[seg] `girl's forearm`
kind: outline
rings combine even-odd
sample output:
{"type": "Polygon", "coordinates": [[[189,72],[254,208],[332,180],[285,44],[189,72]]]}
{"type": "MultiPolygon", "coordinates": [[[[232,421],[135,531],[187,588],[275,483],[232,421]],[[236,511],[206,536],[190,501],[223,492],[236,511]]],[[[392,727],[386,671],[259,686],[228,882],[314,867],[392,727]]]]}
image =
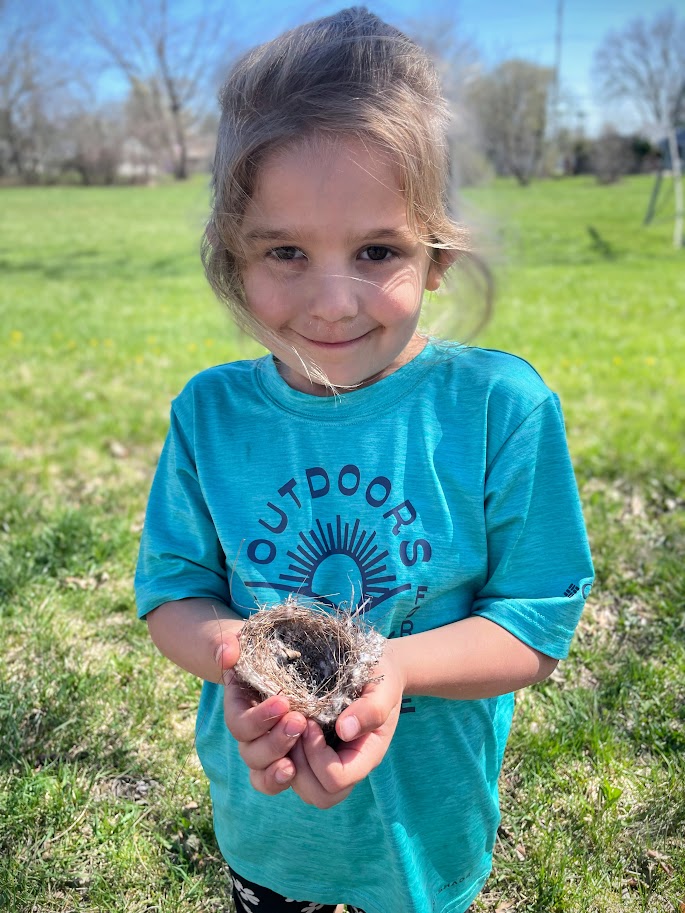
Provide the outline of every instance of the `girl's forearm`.
{"type": "Polygon", "coordinates": [[[495,623],[478,616],[473,616],[440,628],[388,641],[390,652],[398,664],[405,683],[404,694],[421,695],[470,700],[490,697],[511,692],[547,678],[556,667],[558,661],[535,650],[495,623]]]}
{"type": "MultiPolygon", "coordinates": [[[[397,664],[407,695],[425,695],[459,699],[481,699],[517,690],[547,677],[554,671],[557,661],[531,648],[499,625],[479,616],[472,616],[440,628],[388,641],[388,650],[397,664]]],[[[221,675],[215,652],[228,635],[237,635],[244,621],[225,605],[209,599],[193,598],[164,603],[146,616],[151,637],[158,649],[180,667],[207,681],[221,682],[221,675]]]]}
{"type": "Polygon", "coordinates": [[[221,682],[221,670],[216,656],[218,647],[226,640],[226,635],[237,635],[244,621],[225,605],[214,600],[202,598],[192,598],[164,603],[149,613],[146,617],[151,638],[160,651],[180,667],[207,681],[221,682]]]}

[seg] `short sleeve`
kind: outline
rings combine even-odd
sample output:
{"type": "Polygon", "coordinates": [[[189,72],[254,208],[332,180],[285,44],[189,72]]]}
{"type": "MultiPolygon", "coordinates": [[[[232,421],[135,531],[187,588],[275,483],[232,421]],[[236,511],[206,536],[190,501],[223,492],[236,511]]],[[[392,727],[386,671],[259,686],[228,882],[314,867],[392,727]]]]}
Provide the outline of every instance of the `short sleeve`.
{"type": "Polygon", "coordinates": [[[555,395],[550,394],[510,435],[496,454],[487,472],[484,498],[488,557],[488,580],[476,597],[473,612],[502,626],[531,647],[554,658],[565,658],[593,580],[593,570],[577,488],[568,451],[560,406],[555,395]]]}
{"type": "Polygon", "coordinates": [[[138,616],[142,617],[164,602],[191,597],[206,597],[229,604],[230,597],[226,571],[226,560],[199,483],[192,447],[176,411],[172,408],[170,429],[162,451],[151,489],[139,553],[135,582],[138,616]]]}

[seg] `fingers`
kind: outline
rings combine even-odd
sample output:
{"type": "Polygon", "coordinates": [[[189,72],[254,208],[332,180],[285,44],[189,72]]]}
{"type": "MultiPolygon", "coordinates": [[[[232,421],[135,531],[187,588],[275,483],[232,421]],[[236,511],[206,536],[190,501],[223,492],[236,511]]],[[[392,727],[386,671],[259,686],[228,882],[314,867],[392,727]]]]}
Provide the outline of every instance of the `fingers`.
{"type": "Polygon", "coordinates": [[[379,679],[365,686],[361,697],[342,713],[336,724],[336,731],[343,743],[335,750],[327,744],[320,726],[289,710],[289,702],[280,694],[260,703],[230,675],[225,678],[225,716],[228,729],[238,741],[241,756],[250,769],[250,781],[255,789],[268,795],[275,795],[290,787],[305,803],[324,809],[343,801],[358,782],[365,778],[383,760],[397,726],[404,682],[389,653],[378,665],[379,679]]]}
{"type": "Polygon", "coordinates": [[[305,803],[323,809],[329,808],[345,799],[352,790],[352,786],[331,793],[324,789],[311,769],[301,745],[301,740],[297,739],[291,750],[291,757],[281,758],[263,770],[250,770],[250,782],[253,788],[266,795],[277,795],[291,787],[305,803]]]}
{"type": "Polygon", "coordinates": [[[224,714],[227,727],[238,743],[239,753],[246,764],[252,771],[264,771],[280,759],[285,759],[295,742],[306,729],[307,721],[301,713],[289,712],[289,701],[279,694],[259,703],[254,695],[232,678],[226,685],[224,691],[224,714]]]}
{"type": "Polygon", "coordinates": [[[304,751],[312,771],[325,790],[332,793],[348,788],[363,779],[380,764],[387,751],[397,725],[402,697],[402,681],[395,673],[391,664],[385,662],[381,678],[365,687],[361,697],[355,701],[341,714],[336,723],[336,731],[343,743],[334,751],[327,745],[319,727],[310,723],[303,739],[304,751]]]}
{"type": "Polygon", "coordinates": [[[265,770],[280,759],[285,759],[297,740],[307,728],[307,721],[301,713],[287,713],[277,721],[273,728],[260,737],[253,740],[239,743],[239,753],[249,768],[253,770],[265,770]]]}
{"type": "Polygon", "coordinates": [[[282,758],[264,770],[250,770],[250,782],[254,789],[267,795],[276,795],[290,788],[291,784],[296,773],[294,762],[288,758],[282,758]]]}
{"type": "Polygon", "coordinates": [[[273,729],[276,724],[289,710],[289,704],[286,698],[278,695],[269,698],[260,703],[256,703],[248,689],[243,688],[233,677],[226,685],[224,692],[224,714],[226,725],[233,736],[240,742],[251,742],[273,729]]]}
{"type": "MultiPolygon", "coordinates": [[[[295,766],[296,772],[290,786],[305,803],[321,809],[326,809],[332,807],[345,799],[351,792],[355,784],[350,784],[343,788],[330,791],[324,787],[310,765],[305,745],[308,738],[308,734],[303,739],[299,739],[293,747],[290,756],[295,766]]],[[[313,727],[317,730],[326,749],[336,755],[332,748],[326,745],[321,729],[316,724],[309,722],[307,732],[309,734],[309,727],[313,727]]],[[[321,747],[317,741],[317,748],[321,747]]]]}
{"type": "MultiPolygon", "coordinates": [[[[366,686],[362,696],[355,701],[341,714],[336,723],[336,731],[343,742],[350,742],[365,734],[376,731],[387,721],[398,701],[398,694],[385,680],[366,686]]],[[[399,697],[401,701],[401,692],[399,697]]]]}
{"type": "Polygon", "coordinates": [[[222,679],[225,683],[226,677],[226,673],[231,670],[238,660],[240,654],[240,650],[238,638],[233,634],[227,632],[221,634],[221,640],[216,646],[214,650],[214,660],[221,672],[222,679]]]}
{"type": "Polygon", "coordinates": [[[363,735],[378,729],[384,724],[389,714],[385,708],[371,701],[360,698],[351,705],[338,719],[336,723],[336,731],[343,742],[348,743],[353,741],[363,735]]]}
{"type": "Polygon", "coordinates": [[[306,733],[302,739],[303,749],[309,767],[317,781],[326,792],[333,794],[350,789],[368,775],[381,761],[387,749],[389,738],[385,738],[378,733],[364,734],[353,742],[340,746],[335,750],[326,744],[325,738],[319,726],[310,721],[306,733]]]}

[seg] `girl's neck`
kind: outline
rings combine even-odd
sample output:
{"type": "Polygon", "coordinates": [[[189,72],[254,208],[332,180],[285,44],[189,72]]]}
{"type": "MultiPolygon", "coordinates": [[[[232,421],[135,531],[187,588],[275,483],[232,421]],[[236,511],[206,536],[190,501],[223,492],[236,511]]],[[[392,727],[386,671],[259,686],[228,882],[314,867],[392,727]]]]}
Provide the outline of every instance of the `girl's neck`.
{"type": "Polygon", "coordinates": [[[379,372],[352,386],[337,386],[331,383],[318,382],[307,377],[304,370],[300,371],[296,370],[274,354],[274,362],[278,372],[286,384],[293,389],[306,394],[319,397],[327,397],[343,395],[349,392],[371,386],[391,374],[411,361],[422,352],[428,342],[428,337],[416,332],[409,343],[389,365],[379,372]]]}

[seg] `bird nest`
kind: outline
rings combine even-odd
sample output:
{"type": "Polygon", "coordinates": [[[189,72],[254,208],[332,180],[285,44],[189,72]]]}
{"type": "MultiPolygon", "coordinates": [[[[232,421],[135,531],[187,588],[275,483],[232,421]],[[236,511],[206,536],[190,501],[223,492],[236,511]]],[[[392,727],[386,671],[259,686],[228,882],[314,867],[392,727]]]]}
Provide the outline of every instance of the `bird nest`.
{"type": "Polygon", "coordinates": [[[240,633],[240,657],[234,670],[239,680],[253,689],[262,699],[282,693],[289,701],[291,709],[319,723],[328,737],[333,733],[336,719],[360,694],[365,684],[374,680],[372,672],[383,652],[384,638],[370,627],[362,625],[358,614],[340,610],[329,611],[318,605],[303,605],[290,595],[284,603],[262,608],[245,621],[240,633]]]}

